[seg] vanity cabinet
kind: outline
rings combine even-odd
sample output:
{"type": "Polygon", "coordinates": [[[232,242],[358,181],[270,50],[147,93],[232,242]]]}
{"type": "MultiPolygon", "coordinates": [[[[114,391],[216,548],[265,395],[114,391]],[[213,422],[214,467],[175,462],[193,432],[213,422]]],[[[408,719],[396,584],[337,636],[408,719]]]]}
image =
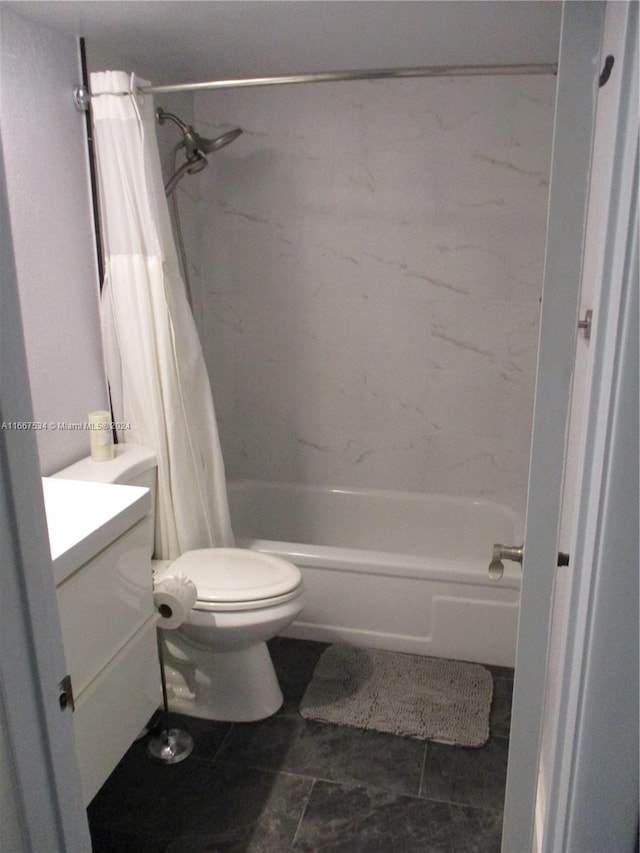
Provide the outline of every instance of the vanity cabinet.
{"type": "Polygon", "coordinates": [[[85,803],[89,803],[161,703],[161,686],[156,640],[157,613],[154,609],[150,545],[153,531],[148,490],[140,487],[44,478],[43,483],[64,649],[75,702],[74,727],[76,750],[85,803]]]}

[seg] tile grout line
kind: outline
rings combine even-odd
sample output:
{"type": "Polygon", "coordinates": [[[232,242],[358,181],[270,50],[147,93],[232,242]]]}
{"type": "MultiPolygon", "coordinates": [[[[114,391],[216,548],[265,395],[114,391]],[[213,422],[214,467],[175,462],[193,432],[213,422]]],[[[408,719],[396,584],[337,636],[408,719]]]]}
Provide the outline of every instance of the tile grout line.
{"type": "Polygon", "coordinates": [[[423,798],[422,794],[423,786],[425,775],[428,750],[428,741],[425,741],[425,747],[420,778],[418,788],[418,792],[417,796],[420,798],[423,798]]]}
{"type": "Polygon", "coordinates": [[[298,835],[309,804],[310,799],[317,781],[317,778],[312,778],[311,785],[302,809],[295,831],[291,840],[290,850],[293,850],[298,835]]]}
{"type": "MultiPolygon", "coordinates": [[[[439,800],[429,797],[425,797],[419,794],[387,787],[380,783],[375,783],[364,780],[342,779],[337,779],[326,776],[319,776],[288,769],[276,768],[259,764],[246,763],[242,760],[232,759],[224,759],[219,763],[272,775],[287,775],[302,779],[312,780],[313,786],[319,782],[344,787],[367,789],[373,789],[390,793],[396,796],[422,801],[429,800],[436,802],[451,802],[447,800],[439,800]]],[[[481,808],[463,802],[450,801],[454,804],[474,808],[481,808]]],[[[210,761],[210,759],[198,759],[204,761],[210,761]]]]}
{"type": "Polygon", "coordinates": [[[234,729],[236,725],[235,723],[231,723],[228,730],[225,734],[216,751],[211,759],[210,759],[212,764],[216,762],[220,753],[234,729]]]}

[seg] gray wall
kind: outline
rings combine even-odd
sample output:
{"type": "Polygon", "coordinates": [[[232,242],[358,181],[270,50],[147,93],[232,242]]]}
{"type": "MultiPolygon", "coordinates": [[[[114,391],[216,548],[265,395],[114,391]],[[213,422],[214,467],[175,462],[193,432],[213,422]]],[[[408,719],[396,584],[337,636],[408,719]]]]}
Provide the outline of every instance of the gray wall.
{"type": "Polygon", "coordinates": [[[2,7],[2,66],[1,70],[2,126],[10,215],[35,421],[49,426],[37,433],[41,472],[49,475],[88,453],[88,432],[58,427],[58,423],[85,423],[88,411],[107,408],[108,399],[103,367],[98,302],[98,281],[91,210],[83,113],[76,110],[71,92],[80,79],[77,40],[31,22],[11,10],[2,7]]]}

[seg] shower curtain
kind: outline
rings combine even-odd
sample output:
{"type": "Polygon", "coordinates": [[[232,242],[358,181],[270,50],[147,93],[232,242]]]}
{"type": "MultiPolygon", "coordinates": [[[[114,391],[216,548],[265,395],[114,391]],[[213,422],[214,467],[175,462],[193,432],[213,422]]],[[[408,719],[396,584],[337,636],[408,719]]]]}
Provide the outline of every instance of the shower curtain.
{"type": "Polygon", "coordinates": [[[152,97],[135,94],[135,83],[146,84],[123,71],[91,73],[92,109],[105,266],[101,305],[105,359],[115,421],[125,425],[118,433],[119,440],[149,446],[158,458],[155,557],[170,560],[191,549],[234,545],[227,502],[224,468],[210,387],[200,343],[179,270],[163,186],[152,97]]]}

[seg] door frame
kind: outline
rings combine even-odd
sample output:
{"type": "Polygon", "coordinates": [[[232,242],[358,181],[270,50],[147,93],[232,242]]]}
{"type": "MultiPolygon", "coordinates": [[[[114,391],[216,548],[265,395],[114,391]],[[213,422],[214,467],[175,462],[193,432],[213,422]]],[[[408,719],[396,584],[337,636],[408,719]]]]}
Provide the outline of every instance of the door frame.
{"type": "Polygon", "coordinates": [[[8,766],[1,768],[3,789],[12,788],[11,802],[3,803],[3,832],[11,833],[10,843],[16,851],[40,851],[47,850],[90,851],[91,844],[76,758],[71,706],[61,709],[59,684],[67,674],[49,545],[35,432],[28,428],[7,428],[6,423],[34,424],[8,210],[4,161],[0,144],[0,255],[2,286],[0,293],[0,420],[6,426],[0,430],[0,541],[2,545],[2,611],[0,621],[0,720],[8,766]]]}
{"type": "Polygon", "coordinates": [[[605,2],[563,2],[543,285],[527,505],[522,580],[502,842],[503,853],[532,851],[534,839],[538,773],[540,758],[553,595],[556,573],[569,413],[581,286],[588,199],[605,8],[605,2]]]}
{"type": "Polygon", "coordinates": [[[540,840],[543,850],[633,850],[638,818],[638,762],[628,758],[639,753],[638,679],[639,667],[638,607],[639,530],[638,463],[638,141],[639,137],[638,4],[618,2],[607,6],[604,53],[615,56],[614,69],[597,117],[600,146],[596,191],[590,201],[589,240],[602,245],[584,276],[593,280],[596,292],[591,304],[594,316],[587,390],[579,416],[584,420],[570,538],[572,564],[561,627],[564,641],[555,645],[556,666],[560,674],[558,693],[548,711],[547,727],[553,731],[540,793],[547,799],[540,840]]]}

